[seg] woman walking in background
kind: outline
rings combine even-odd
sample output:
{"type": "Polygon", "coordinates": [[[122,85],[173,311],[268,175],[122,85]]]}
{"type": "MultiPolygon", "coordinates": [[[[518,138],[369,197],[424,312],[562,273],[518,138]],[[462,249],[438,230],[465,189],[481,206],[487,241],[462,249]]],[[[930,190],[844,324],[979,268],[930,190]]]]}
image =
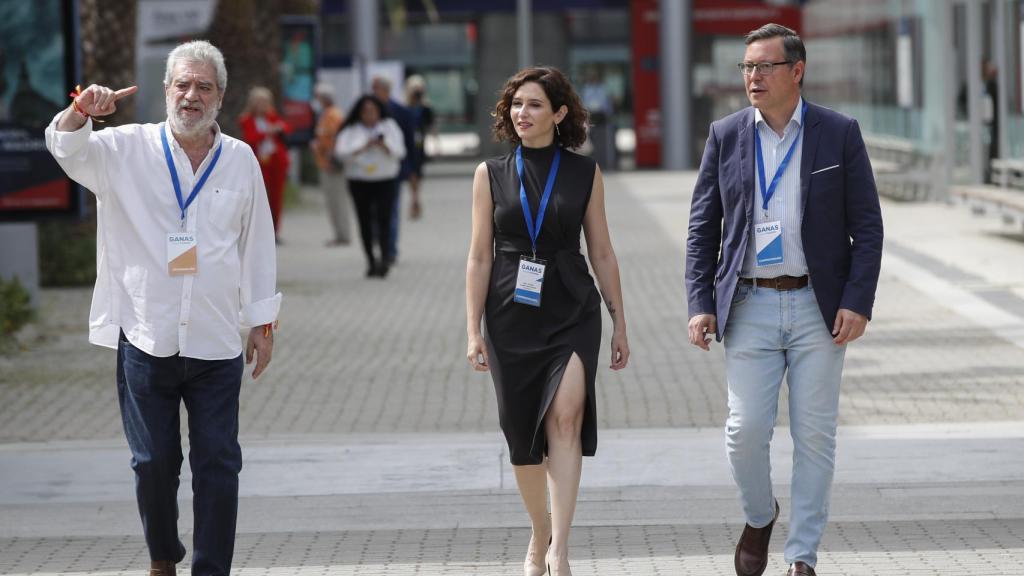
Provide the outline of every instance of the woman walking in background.
{"type": "Polygon", "coordinates": [[[422,76],[413,75],[406,79],[406,105],[412,118],[414,133],[414,147],[409,152],[411,161],[409,181],[412,198],[410,213],[410,218],[414,220],[419,219],[422,214],[420,191],[423,174],[423,166],[427,158],[425,151],[425,141],[428,134],[433,130],[434,120],[434,113],[426,96],[426,84],[422,76]]]}
{"type": "Polygon", "coordinates": [[[402,133],[396,122],[388,116],[384,104],[372,96],[366,95],[358,99],[347,116],[337,140],[335,155],[342,160],[351,195],[355,204],[362,241],[368,264],[366,276],[385,278],[389,269],[387,262],[391,240],[390,227],[394,198],[393,192],[399,172],[401,160],[406,154],[402,133]],[[379,258],[374,254],[374,239],[379,246],[379,258]],[[374,235],[374,222],[380,232],[374,235]]]}
{"type": "Polygon", "coordinates": [[[587,113],[566,77],[555,68],[541,67],[523,70],[509,79],[494,110],[496,138],[517,144],[512,152],[477,166],[473,186],[472,233],[467,268],[468,360],[477,371],[491,371],[497,395],[500,421],[508,446],[519,490],[531,520],[533,532],[524,563],[525,575],[569,574],[568,540],[579,488],[582,455],[594,456],[597,442],[595,380],[601,336],[601,296],[613,320],[610,367],[614,370],[625,368],[629,355],[618,266],[607,228],[602,175],[593,159],[570,152],[586,139],[587,113]],[[580,229],[585,235],[589,257],[601,290],[599,295],[580,249],[580,229]],[[547,512],[547,494],[550,490],[550,517],[547,512]]]}
{"type": "Polygon", "coordinates": [[[273,106],[273,96],[268,88],[257,86],[250,90],[246,107],[239,119],[243,140],[250,145],[259,161],[269,201],[275,232],[275,237],[279,237],[282,215],[285,183],[289,165],[289,159],[283,136],[291,132],[290,126],[280,118],[273,106]]]}

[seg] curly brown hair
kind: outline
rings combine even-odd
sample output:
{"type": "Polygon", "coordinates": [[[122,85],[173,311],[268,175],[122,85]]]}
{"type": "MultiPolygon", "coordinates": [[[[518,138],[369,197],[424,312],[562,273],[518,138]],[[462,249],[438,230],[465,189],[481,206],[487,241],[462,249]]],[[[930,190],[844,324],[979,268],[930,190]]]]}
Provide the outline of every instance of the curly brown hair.
{"type": "Polygon", "coordinates": [[[526,82],[534,82],[541,86],[552,105],[552,110],[557,111],[562,105],[566,106],[568,113],[558,125],[556,141],[564,147],[572,149],[580,147],[585,141],[587,137],[589,114],[567,77],[557,68],[545,66],[524,69],[509,78],[500,92],[500,96],[491,115],[496,119],[492,128],[495,140],[519,143],[520,139],[510,116],[510,108],[516,91],[526,82]]]}

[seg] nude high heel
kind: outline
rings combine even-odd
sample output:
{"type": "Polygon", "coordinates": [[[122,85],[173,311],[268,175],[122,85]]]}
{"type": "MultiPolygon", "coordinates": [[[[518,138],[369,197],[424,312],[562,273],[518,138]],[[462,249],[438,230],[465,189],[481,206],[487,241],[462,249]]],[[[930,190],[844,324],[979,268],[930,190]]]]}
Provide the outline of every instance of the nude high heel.
{"type": "MultiPolygon", "coordinates": [[[[546,549],[543,554],[538,554],[538,550],[534,546],[536,541],[532,535],[526,558],[524,562],[524,576],[544,576],[547,572],[545,564],[539,564],[534,560],[538,558],[543,562],[546,557],[546,549]]],[[[549,536],[548,546],[550,546],[551,540],[549,536]]]]}
{"type": "MultiPolygon", "coordinates": [[[[545,554],[545,564],[546,570],[545,574],[548,576],[554,576],[555,572],[552,569],[552,564],[550,559],[545,554]]],[[[561,576],[571,576],[571,570],[565,574],[562,574],[561,570],[559,570],[558,575],[561,576]]],[[[556,562],[555,567],[556,565],[556,569],[558,565],[556,562]]]]}

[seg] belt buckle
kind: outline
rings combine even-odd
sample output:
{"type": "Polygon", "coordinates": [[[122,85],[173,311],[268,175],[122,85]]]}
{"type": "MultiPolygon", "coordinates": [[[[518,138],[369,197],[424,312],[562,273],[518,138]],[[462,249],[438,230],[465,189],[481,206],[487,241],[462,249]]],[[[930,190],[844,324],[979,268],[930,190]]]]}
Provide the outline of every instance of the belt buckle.
{"type": "Polygon", "coordinates": [[[772,279],[774,283],[774,289],[777,291],[781,291],[783,290],[782,285],[782,277],[776,277],[772,279]]]}

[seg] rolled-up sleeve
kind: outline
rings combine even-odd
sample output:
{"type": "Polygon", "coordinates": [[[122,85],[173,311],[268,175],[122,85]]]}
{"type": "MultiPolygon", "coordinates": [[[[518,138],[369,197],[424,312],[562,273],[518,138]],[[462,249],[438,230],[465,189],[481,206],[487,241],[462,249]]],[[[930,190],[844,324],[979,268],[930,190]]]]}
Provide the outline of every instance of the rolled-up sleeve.
{"type": "Polygon", "coordinates": [[[276,290],[276,253],[274,228],[265,186],[259,167],[254,155],[249,151],[251,159],[250,182],[251,200],[247,215],[243,222],[243,230],[239,244],[241,268],[240,295],[240,324],[243,329],[271,323],[277,320],[283,295],[276,290]]]}
{"type": "Polygon", "coordinates": [[[91,118],[78,130],[69,132],[57,130],[57,124],[65,111],[61,111],[54,118],[45,130],[45,140],[47,148],[67,175],[102,199],[107,186],[105,175],[105,148],[98,133],[93,133],[93,123],[91,118]]]}

